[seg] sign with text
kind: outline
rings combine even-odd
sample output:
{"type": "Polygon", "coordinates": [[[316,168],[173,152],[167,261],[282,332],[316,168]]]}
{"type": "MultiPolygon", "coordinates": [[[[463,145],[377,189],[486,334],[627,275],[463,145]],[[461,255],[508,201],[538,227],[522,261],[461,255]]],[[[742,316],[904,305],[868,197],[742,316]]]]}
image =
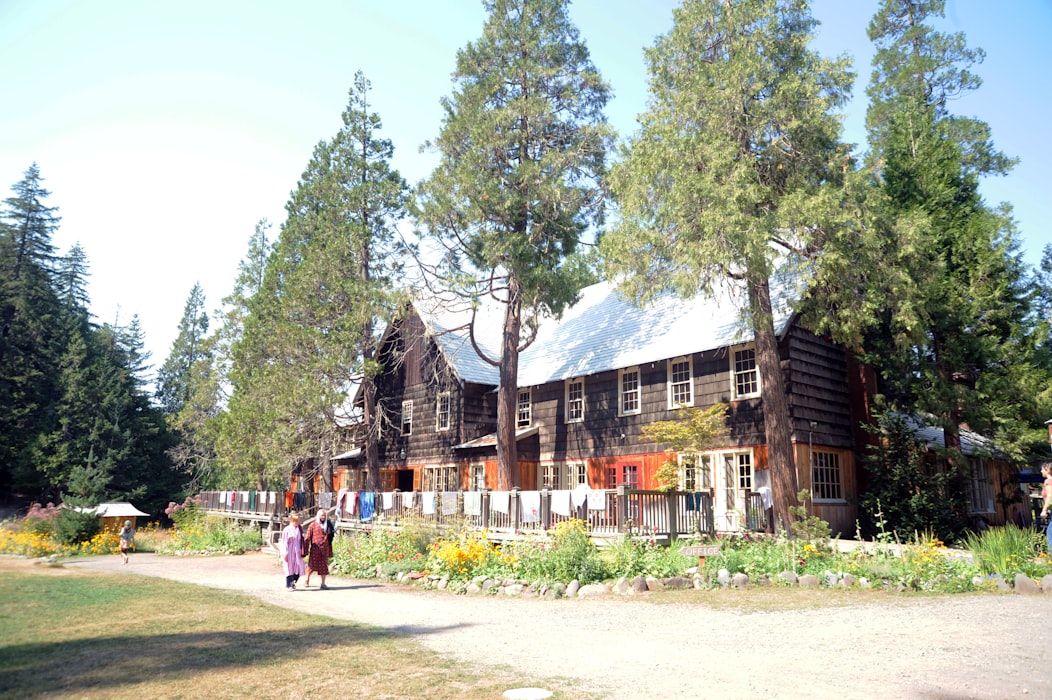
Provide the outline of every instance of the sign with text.
{"type": "Polygon", "coordinates": [[[703,546],[688,546],[681,549],[680,553],[685,556],[692,557],[712,557],[720,555],[720,545],[705,545],[703,546]]]}

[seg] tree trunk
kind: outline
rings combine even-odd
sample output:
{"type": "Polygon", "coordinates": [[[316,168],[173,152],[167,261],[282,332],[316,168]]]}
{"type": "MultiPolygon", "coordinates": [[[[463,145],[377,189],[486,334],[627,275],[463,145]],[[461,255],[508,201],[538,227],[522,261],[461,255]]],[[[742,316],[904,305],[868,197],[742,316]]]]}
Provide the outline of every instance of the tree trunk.
{"type": "Polygon", "coordinates": [[[518,285],[512,279],[509,302],[506,307],[503,328],[497,407],[497,439],[498,489],[507,490],[519,486],[519,479],[517,459],[516,425],[517,377],[521,323],[521,303],[518,293],[518,285]]]}
{"type": "Polygon", "coordinates": [[[373,491],[380,491],[380,472],[379,451],[378,447],[379,439],[376,428],[376,388],[372,378],[366,377],[363,382],[363,415],[364,445],[367,479],[367,489],[373,491]]]}
{"type": "Polygon", "coordinates": [[[791,421],[783,374],[781,368],[770,297],[769,279],[763,275],[758,281],[749,283],[749,299],[755,338],[757,361],[761,381],[763,413],[773,502],[774,526],[787,530],[793,519],[789,508],[795,504],[799,486],[798,474],[793,455],[791,421]]]}

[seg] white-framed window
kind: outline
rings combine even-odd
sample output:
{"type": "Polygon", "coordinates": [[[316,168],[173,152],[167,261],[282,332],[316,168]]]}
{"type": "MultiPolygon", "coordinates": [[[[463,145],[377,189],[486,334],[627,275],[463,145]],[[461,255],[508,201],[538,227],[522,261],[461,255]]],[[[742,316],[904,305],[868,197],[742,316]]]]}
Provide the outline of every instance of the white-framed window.
{"type": "Polygon", "coordinates": [[[555,490],[562,489],[571,490],[580,485],[588,485],[586,462],[569,462],[567,463],[551,463],[542,465],[538,475],[538,488],[555,490]]]}
{"type": "Polygon", "coordinates": [[[451,398],[449,392],[440,392],[436,398],[436,431],[448,431],[451,426],[451,398]]]}
{"type": "Polygon", "coordinates": [[[712,489],[712,454],[680,454],[678,458],[679,464],[679,487],[681,491],[694,492],[712,489]]]}
{"type": "Polygon", "coordinates": [[[565,401],[566,405],[565,416],[565,423],[582,422],[584,419],[584,378],[566,379],[565,386],[565,401]]]}
{"type": "Polygon", "coordinates": [[[541,473],[541,481],[540,488],[553,490],[562,488],[561,479],[561,470],[559,465],[553,464],[547,464],[543,466],[541,473]]]}
{"type": "Polygon", "coordinates": [[[981,458],[969,458],[969,513],[994,513],[994,508],[992,482],[990,478],[986,461],[981,458]]]}
{"type": "Polygon", "coordinates": [[[736,479],[736,483],[738,491],[751,490],[753,486],[753,471],[752,456],[751,452],[737,452],[735,453],[726,453],[725,458],[729,467],[728,471],[733,470],[733,474],[736,479]]]}
{"type": "Polygon", "coordinates": [[[681,357],[667,361],[667,380],[668,408],[672,409],[683,406],[692,406],[694,402],[692,361],[692,357],[681,357]]]}
{"type": "Polygon", "coordinates": [[[844,501],[842,485],[842,473],[839,453],[834,452],[814,451],[811,456],[812,464],[812,498],[816,501],[844,501]]]}
{"type": "Polygon", "coordinates": [[[469,486],[470,490],[481,491],[486,488],[485,473],[485,465],[482,463],[474,463],[469,466],[469,470],[470,482],[469,486]]]}
{"type": "Polygon", "coordinates": [[[412,434],[413,422],[413,400],[405,400],[402,402],[401,413],[401,435],[407,436],[412,434]]]}
{"type": "Polygon", "coordinates": [[[528,388],[524,389],[519,389],[517,393],[517,412],[516,427],[519,429],[530,427],[532,422],[532,390],[528,388]]]}
{"type": "Polygon", "coordinates": [[[585,462],[572,462],[567,464],[567,476],[566,485],[568,489],[572,489],[579,485],[588,485],[587,467],[585,462]]]}
{"type": "Polygon", "coordinates": [[[423,491],[455,491],[459,489],[458,469],[456,465],[429,465],[424,467],[423,491]]]}
{"type": "Polygon", "coordinates": [[[732,395],[736,399],[760,396],[760,383],[758,370],[756,362],[755,346],[747,346],[735,350],[731,355],[732,395]]]}
{"type": "Polygon", "coordinates": [[[641,413],[640,384],[640,372],[638,366],[619,370],[618,375],[619,399],[619,415],[632,415],[641,413]]]}

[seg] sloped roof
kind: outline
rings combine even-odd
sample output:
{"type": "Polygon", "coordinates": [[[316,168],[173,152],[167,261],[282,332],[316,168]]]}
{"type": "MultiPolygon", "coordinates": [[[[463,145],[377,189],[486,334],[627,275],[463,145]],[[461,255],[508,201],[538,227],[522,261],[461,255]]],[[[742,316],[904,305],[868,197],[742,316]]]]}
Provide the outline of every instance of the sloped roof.
{"type": "MultiPolygon", "coordinates": [[[[543,319],[535,342],[520,355],[518,385],[525,387],[642,364],[751,341],[753,337],[752,329],[741,324],[739,310],[744,302],[725,289],[713,297],[678,298],[667,292],[643,308],[639,308],[620,296],[613,284],[602,282],[583,289],[578,303],[566,310],[560,319],[543,319]]],[[[452,307],[435,300],[417,300],[415,307],[452,367],[464,381],[497,386],[499,380],[498,369],[479,358],[468,338],[467,325],[471,318],[470,309],[452,307]]],[[[503,305],[493,302],[483,305],[477,312],[475,324],[476,342],[493,358],[498,357],[503,305]]],[[[775,308],[775,330],[781,336],[787,328],[792,315],[785,288],[772,285],[772,303],[775,308]]]]}
{"type": "Polygon", "coordinates": [[[92,512],[101,517],[122,517],[147,516],[150,514],[140,511],[128,502],[115,502],[111,503],[102,503],[93,508],[73,508],[82,512],[92,512]]]}
{"type": "MultiPolygon", "coordinates": [[[[1001,451],[997,447],[993,440],[965,428],[961,427],[959,433],[961,444],[961,453],[967,456],[978,456],[1001,455],[1001,451]]],[[[906,420],[911,431],[918,441],[930,448],[945,449],[945,434],[942,428],[936,427],[919,417],[908,416],[906,420]]]]}

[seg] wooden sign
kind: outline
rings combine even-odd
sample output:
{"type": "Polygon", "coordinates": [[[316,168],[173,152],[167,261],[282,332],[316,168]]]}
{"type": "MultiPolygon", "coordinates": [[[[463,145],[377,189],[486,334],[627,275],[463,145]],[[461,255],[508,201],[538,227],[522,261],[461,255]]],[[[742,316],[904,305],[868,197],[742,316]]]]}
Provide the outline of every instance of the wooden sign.
{"type": "Polygon", "coordinates": [[[703,546],[690,546],[684,547],[679,551],[682,555],[690,557],[710,557],[719,556],[720,552],[720,545],[705,545],[703,546]]]}

